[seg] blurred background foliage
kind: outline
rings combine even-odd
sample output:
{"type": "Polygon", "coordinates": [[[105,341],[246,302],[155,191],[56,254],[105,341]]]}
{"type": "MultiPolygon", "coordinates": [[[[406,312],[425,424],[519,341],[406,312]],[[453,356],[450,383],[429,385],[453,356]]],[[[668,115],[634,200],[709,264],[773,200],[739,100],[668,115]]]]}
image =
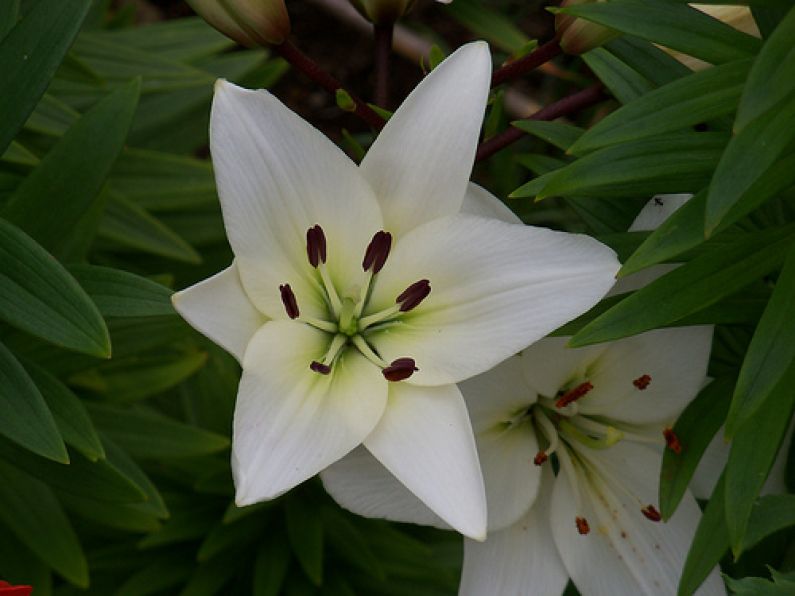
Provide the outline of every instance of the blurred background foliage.
{"type": "MultiPolygon", "coordinates": [[[[170,293],[225,268],[230,261],[207,149],[207,126],[214,79],[223,77],[245,86],[269,88],[356,157],[370,144],[372,132],[264,49],[240,49],[199,19],[181,1],[3,0],[0,7],[0,350],[0,578],[34,585],[36,596],[82,594],[110,595],[317,594],[439,595],[456,593],[462,553],[461,539],[452,533],[358,518],[337,508],[315,480],[270,503],[235,508],[229,461],[230,427],[240,369],[234,359],[189,328],[170,308],[170,293]]],[[[501,197],[528,223],[590,233],[618,250],[627,274],[664,261],[686,264],[629,297],[610,298],[562,330],[582,346],[668,325],[716,323],[711,372],[716,379],[685,412],[675,428],[688,449],[664,460],[660,506],[664,516],[673,513],[705,447],[724,424],[733,441],[727,468],[707,508],[682,580],[682,594],[689,594],[720,559],[737,594],[793,593],[795,503],[791,495],[757,496],[780,448],[784,458],[792,447],[784,441],[795,404],[795,160],[795,10],[776,0],[752,5],[763,40],[735,30],[674,0],[617,0],[568,10],[625,34],[581,57],[564,56],[493,94],[485,126],[485,138],[496,136],[539,107],[600,80],[611,97],[563,122],[521,121],[524,138],[477,165],[475,178],[501,197]],[[655,193],[692,192],[697,197],[656,232],[625,232],[642,205],[655,193]],[[717,65],[694,73],[658,46],[663,45],[717,65]]],[[[457,0],[448,6],[422,2],[403,25],[428,43],[429,60],[395,60],[394,96],[407,94],[431,63],[469,38],[486,38],[498,63],[520,57],[553,35],[553,18],[540,2],[457,0]]],[[[371,61],[367,33],[332,18],[315,3],[289,3],[296,42],[363,96],[369,93],[371,61]]],[[[795,484],[795,458],[790,457],[785,477],[791,492],[795,484]]]]}

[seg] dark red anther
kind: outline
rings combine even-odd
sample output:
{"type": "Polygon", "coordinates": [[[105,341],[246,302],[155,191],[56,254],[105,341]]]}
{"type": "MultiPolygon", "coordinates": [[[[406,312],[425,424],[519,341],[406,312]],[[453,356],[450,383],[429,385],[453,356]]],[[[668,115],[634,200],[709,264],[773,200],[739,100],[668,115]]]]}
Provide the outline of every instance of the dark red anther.
{"type": "Polygon", "coordinates": [[[299,315],[299,310],[295,296],[289,284],[284,284],[279,286],[282,301],[289,319],[296,319],[299,315]]]}
{"type": "Polygon", "coordinates": [[[539,451],[535,456],[533,461],[536,466],[540,466],[548,460],[548,455],[543,451],[539,451]]]}
{"type": "Polygon", "coordinates": [[[420,304],[431,292],[430,280],[424,279],[412,284],[396,298],[396,303],[400,304],[399,311],[406,312],[411,310],[420,304]]]}
{"type": "Polygon", "coordinates": [[[391,362],[391,365],[382,369],[382,374],[388,381],[397,382],[408,378],[415,372],[419,370],[415,365],[414,359],[410,358],[399,358],[391,362]]]}
{"type": "Polygon", "coordinates": [[[650,375],[645,374],[640,377],[632,381],[633,385],[640,390],[645,390],[650,383],[652,379],[650,375]]]}
{"type": "Polygon", "coordinates": [[[673,451],[677,455],[681,454],[682,450],[682,446],[680,441],[678,437],[675,433],[672,428],[665,428],[663,431],[663,435],[665,439],[667,447],[673,451]]]}
{"type": "Polygon", "coordinates": [[[575,519],[576,526],[578,531],[581,535],[586,535],[590,532],[590,528],[588,523],[586,519],[578,516],[575,519]]]}
{"type": "Polygon", "coordinates": [[[555,404],[556,408],[563,408],[581,398],[593,389],[593,386],[590,382],[586,381],[569,390],[559,397],[555,404]]]}
{"type": "Polygon", "coordinates": [[[662,519],[661,515],[657,509],[652,505],[647,505],[646,507],[641,509],[642,514],[648,519],[654,522],[658,522],[662,519]]]}
{"type": "Polygon", "coordinates": [[[307,255],[311,266],[316,268],[320,263],[326,263],[326,237],[321,227],[318,224],[308,229],[306,235],[307,255]]]}
{"type": "Polygon", "coordinates": [[[327,375],[331,372],[331,367],[317,361],[311,361],[309,368],[313,371],[320,374],[327,375]]]}
{"type": "Polygon", "coordinates": [[[362,265],[364,271],[368,271],[372,267],[373,274],[379,273],[386,261],[390,251],[391,247],[392,238],[390,233],[381,230],[374,235],[366,250],[362,265]]]}
{"type": "Polygon", "coordinates": [[[33,590],[33,587],[29,585],[13,585],[5,581],[0,580],[0,596],[30,596],[33,590]]]}

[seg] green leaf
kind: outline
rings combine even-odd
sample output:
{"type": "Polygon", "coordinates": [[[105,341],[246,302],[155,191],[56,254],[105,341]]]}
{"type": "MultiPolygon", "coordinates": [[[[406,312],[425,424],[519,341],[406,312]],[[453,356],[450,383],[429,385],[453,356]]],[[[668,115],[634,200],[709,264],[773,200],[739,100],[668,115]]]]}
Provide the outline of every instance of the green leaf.
{"type": "Polygon", "coordinates": [[[99,195],[105,180],[125,141],[137,103],[140,85],[136,80],[109,95],[99,102],[72,126],[29,176],[23,181],[0,214],[24,230],[45,248],[55,253],[80,219],[90,208],[99,195]]]}
{"type": "Polygon", "coordinates": [[[569,346],[576,347],[613,340],[671,324],[730,295],[773,270],[781,261],[795,238],[795,226],[787,226],[781,229],[747,235],[726,246],[718,246],[677,269],[656,280],[628,297],[593,321],[571,339],[569,346]]]}
{"type": "Polygon", "coordinates": [[[7,0],[6,2],[0,3],[0,42],[7,34],[15,25],[19,16],[19,0],[7,0]]]}
{"type": "Polygon", "coordinates": [[[55,259],[29,237],[14,226],[0,218],[0,262],[4,263],[0,274],[0,318],[14,326],[53,344],[72,350],[99,357],[108,357],[110,353],[110,340],[107,328],[97,308],[79,285],[55,259]]]}
{"type": "Polygon", "coordinates": [[[187,553],[178,552],[164,554],[153,562],[145,566],[136,568],[135,572],[114,591],[114,596],[147,596],[151,594],[166,593],[173,594],[175,588],[187,580],[190,576],[195,566],[195,562],[190,559],[187,553]]]}
{"type": "Polygon", "coordinates": [[[529,134],[536,136],[565,151],[584,133],[583,129],[573,125],[560,122],[534,121],[532,120],[519,120],[511,123],[511,125],[529,134]]]}
{"type": "Polygon", "coordinates": [[[230,524],[219,523],[213,527],[202,542],[196,555],[198,561],[206,561],[225,551],[241,548],[245,548],[253,542],[261,538],[268,519],[262,516],[258,516],[230,524]]]}
{"type": "Polygon", "coordinates": [[[105,452],[101,441],[81,400],[66,386],[53,376],[40,367],[30,362],[25,362],[25,368],[41,392],[53,416],[64,441],[91,461],[97,461],[105,457],[105,452]]]}
{"type": "Polygon", "coordinates": [[[795,578],[791,574],[785,575],[776,573],[774,570],[770,569],[773,578],[773,582],[759,577],[746,577],[738,579],[725,576],[727,585],[734,596],[791,596],[795,591],[795,578]]]}
{"type": "Polygon", "coordinates": [[[44,399],[33,381],[19,362],[4,344],[0,343],[0,421],[0,433],[18,444],[43,457],[61,463],[68,463],[69,457],[55,421],[44,399]]]}
{"type": "Polygon", "coordinates": [[[576,16],[654,42],[714,64],[726,62],[754,55],[761,45],[759,40],[735,29],[687,5],[670,3],[664,0],[613,0],[608,3],[581,4],[563,8],[559,12],[576,16]]]}
{"type": "Polygon", "coordinates": [[[725,499],[726,521],[731,541],[732,550],[737,558],[742,551],[747,527],[754,503],[770,471],[790,423],[795,405],[795,392],[791,391],[795,383],[795,363],[793,363],[774,389],[764,408],[757,410],[735,434],[725,472],[726,482],[726,494],[725,499]]]}
{"type": "Polygon", "coordinates": [[[764,44],[750,72],[738,109],[734,127],[735,131],[739,132],[757,118],[770,111],[787,97],[795,93],[795,48],[792,43],[795,38],[795,7],[793,7],[764,44]]]}
{"type": "Polygon", "coordinates": [[[323,584],[323,526],[320,516],[316,514],[316,508],[299,495],[293,493],[292,497],[285,500],[285,508],[288,538],[292,550],[299,562],[301,567],[314,585],[319,586],[323,584]]]}
{"type": "Polygon", "coordinates": [[[602,147],[686,128],[722,115],[728,115],[734,111],[751,64],[750,60],[740,60],[693,73],[648,93],[607,116],[577,140],[568,150],[570,154],[581,155],[602,147]]]}
{"type": "Polygon", "coordinates": [[[473,32],[477,37],[486,39],[496,47],[504,51],[511,53],[521,49],[529,40],[527,36],[509,19],[498,12],[475,0],[461,0],[444,6],[445,12],[449,13],[453,18],[473,32]]]}
{"type": "Polygon", "coordinates": [[[742,550],[748,550],[756,545],[768,536],[785,528],[795,526],[795,495],[788,494],[784,495],[764,495],[754,505],[742,545],[742,550]]]}
{"type": "Polygon", "coordinates": [[[761,408],[765,408],[773,391],[788,369],[795,361],[795,326],[791,325],[792,316],[795,311],[795,245],[790,250],[777,281],[770,300],[756,329],[743,361],[726,423],[726,436],[731,438],[750,417],[761,408]]]}
{"type": "Polygon", "coordinates": [[[676,133],[664,136],[648,138],[603,148],[581,158],[565,167],[550,173],[542,190],[538,194],[538,198],[563,195],[586,196],[633,197],[639,194],[649,196],[654,194],[688,192],[695,188],[701,188],[708,182],[728,139],[722,133],[676,133]]]}
{"type": "Polygon", "coordinates": [[[104,317],[154,316],[175,314],[170,298],[173,291],[153,281],[122,270],[85,264],[68,266],[69,271],[92,299],[104,317]]]}
{"type": "Polygon", "coordinates": [[[103,435],[102,439],[106,449],[108,463],[116,472],[121,474],[138,488],[144,495],[143,502],[136,503],[142,510],[147,511],[161,519],[168,518],[169,512],[157,488],[145,473],[126,451],[119,446],[107,435],[103,435]]]}
{"type": "Polygon", "coordinates": [[[685,562],[680,581],[677,596],[691,596],[705,580],[720,560],[729,547],[729,536],[726,528],[724,502],[725,498],[725,486],[723,474],[715,487],[697,528],[685,562]]]}
{"type": "Polygon", "coordinates": [[[224,436],[173,420],[154,411],[100,404],[90,404],[89,411],[97,426],[134,457],[145,458],[165,458],[194,457],[224,451],[229,445],[229,439],[224,436]]]}
{"type": "Polygon", "coordinates": [[[8,525],[21,542],[71,583],[81,587],[88,587],[88,566],[78,539],[60,505],[51,490],[42,482],[33,478],[0,460],[0,519],[8,525]]]}
{"type": "Polygon", "coordinates": [[[343,515],[339,509],[325,506],[322,511],[322,519],[328,542],[338,556],[351,564],[362,572],[381,581],[386,581],[386,574],[378,558],[373,552],[359,529],[343,515]]]}
{"type": "Polygon", "coordinates": [[[654,89],[654,84],[616,56],[603,48],[596,48],[581,56],[587,65],[609,90],[613,96],[623,104],[633,101],[654,89]]]}
{"type": "Polygon", "coordinates": [[[645,40],[630,36],[623,36],[610,42],[604,47],[627,65],[657,86],[662,86],[683,76],[691,74],[691,70],[672,56],[655,45],[645,40]]]}
{"type": "Polygon", "coordinates": [[[254,568],[253,587],[253,596],[276,596],[280,594],[287,575],[290,558],[290,551],[284,548],[282,542],[272,538],[264,543],[257,552],[254,568]]]}
{"type": "Polygon", "coordinates": [[[681,454],[677,454],[669,448],[664,451],[660,482],[659,497],[660,511],[664,520],[668,520],[674,513],[686,491],[694,473],[705,451],[722,424],[729,406],[731,392],[735,379],[731,377],[723,377],[714,380],[686,407],[677,420],[673,429],[682,446],[681,454]]]}
{"type": "Polygon", "coordinates": [[[761,176],[765,175],[795,139],[795,91],[790,96],[748,124],[730,140],[718,164],[710,185],[706,203],[705,230],[708,235],[714,232],[724,218],[735,208],[741,208],[738,201],[743,200],[757,202],[748,192],[761,176]]]}
{"type": "Polygon", "coordinates": [[[0,72],[2,76],[4,92],[0,96],[0,112],[3,116],[0,126],[0,154],[2,154],[35,107],[78,31],[90,4],[90,0],[39,0],[0,42],[0,72]]]}

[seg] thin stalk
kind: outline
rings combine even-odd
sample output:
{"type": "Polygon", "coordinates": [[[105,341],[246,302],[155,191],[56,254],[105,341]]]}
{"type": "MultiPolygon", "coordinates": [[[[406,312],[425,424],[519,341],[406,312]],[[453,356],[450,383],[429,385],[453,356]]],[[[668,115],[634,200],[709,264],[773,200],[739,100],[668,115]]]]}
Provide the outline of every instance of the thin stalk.
{"type": "Polygon", "coordinates": [[[374,54],[375,76],[374,103],[380,107],[384,108],[388,108],[390,96],[390,67],[394,26],[393,22],[386,24],[374,24],[374,54]]]}
{"type": "Polygon", "coordinates": [[[500,68],[493,73],[491,86],[494,87],[510,79],[523,75],[548,62],[562,53],[562,50],[556,38],[540,46],[533,51],[521,58],[511,62],[500,68]]]}

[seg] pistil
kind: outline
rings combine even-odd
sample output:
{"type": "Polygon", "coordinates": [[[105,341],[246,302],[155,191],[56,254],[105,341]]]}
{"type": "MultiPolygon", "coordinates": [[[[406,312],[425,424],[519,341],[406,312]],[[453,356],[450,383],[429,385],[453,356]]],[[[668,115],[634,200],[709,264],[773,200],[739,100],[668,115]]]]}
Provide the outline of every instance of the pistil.
{"type": "Polygon", "coordinates": [[[567,419],[559,421],[559,427],[561,431],[567,438],[572,439],[590,448],[599,450],[608,448],[620,441],[623,437],[623,433],[611,426],[607,426],[605,435],[599,438],[593,437],[581,431],[567,419]]]}

